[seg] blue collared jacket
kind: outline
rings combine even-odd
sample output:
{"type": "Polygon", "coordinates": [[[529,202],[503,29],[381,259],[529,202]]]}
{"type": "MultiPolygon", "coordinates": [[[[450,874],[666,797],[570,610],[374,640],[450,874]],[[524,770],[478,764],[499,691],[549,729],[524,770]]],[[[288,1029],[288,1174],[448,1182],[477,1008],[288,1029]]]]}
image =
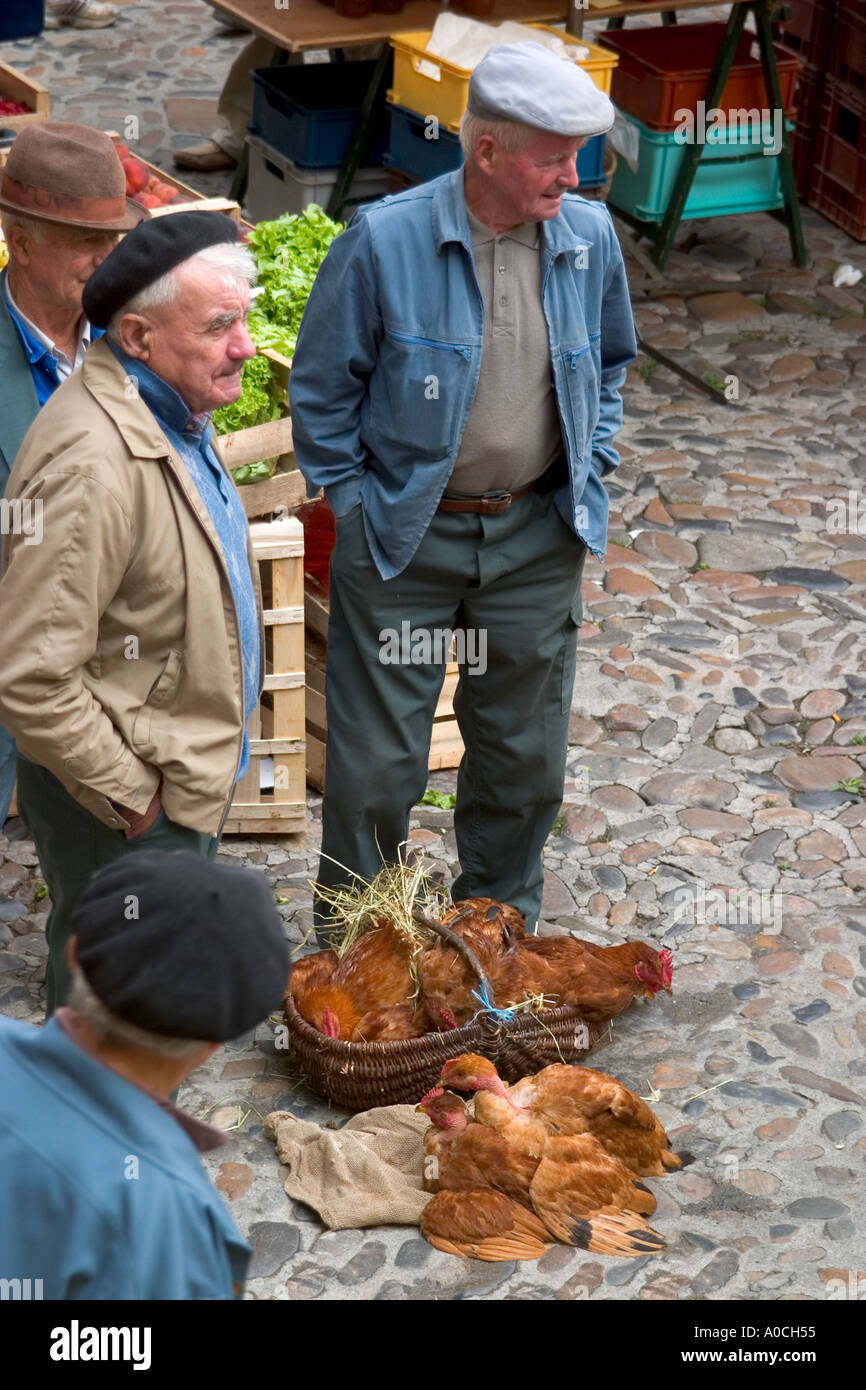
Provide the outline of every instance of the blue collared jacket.
{"type": "Polygon", "coordinates": [[[30,1280],[46,1300],[228,1300],[241,1295],[250,1252],[206,1173],[193,1139],[151,1096],[85,1053],[64,1031],[56,1017],[40,1028],[0,1017],[0,1280],[30,1280]]]}
{"type": "MultiPolygon", "coordinates": [[[[351,225],[332,245],[315,281],[302,321],[289,385],[295,450],[311,496],[322,486],[337,517],[361,500],[370,548],[382,578],[392,578],[405,569],[428,527],[451,474],[478,383],[483,341],[483,302],[475,271],[461,169],[359,210],[351,225]]],[[[557,217],[542,223],[542,303],[548,327],[553,378],[570,477],[554,498],[561,515],[595,555],[604,554],[609,500],[601,479],[619,464],[613,442],[622,420],[621,387],[637,349],[625,269],[610,215],[602,204],[566,194],[557,217]]]]}

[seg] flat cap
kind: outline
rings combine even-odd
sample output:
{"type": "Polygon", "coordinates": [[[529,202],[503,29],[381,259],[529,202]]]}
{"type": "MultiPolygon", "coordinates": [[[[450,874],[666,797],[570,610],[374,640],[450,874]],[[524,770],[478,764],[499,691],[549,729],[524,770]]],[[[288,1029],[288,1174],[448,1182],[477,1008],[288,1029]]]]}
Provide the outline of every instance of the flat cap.
{"type": "Polygon", "coordinates": [[[192,211],[167,214],[142,222],[124,237],[87,280],[82,300],[84,312],[92,325],[105,328],[112,316],[135,296],[173,268],[209,246],[238,241],[238,227],[232,219],[221,213],[208,211],[192,211]]]}
{"type": "Polygon", "coordinates": [[[468,108],[471,113],[488,119],[519,122],[555,134],[571,137],[587,137],[604,133],[613,126],[615,114],[612,102],[594,83],[589,75],[572,61],[558,56],[534,41],[496,46],[489,50],[474,70],[469,83],[468,108]]]}
{"type": "Polygon", "coordinates": [[[86,980],[103,1004],[128,1022],[157,1035],[220,1042],[240,1036],[282,1004],[290,967],[290,953],[268,879],[259,871],[215,863],[189,851],[141,850],[124,854],[95,873],[79,898],[74,914],[77,959],[86,980]]]}

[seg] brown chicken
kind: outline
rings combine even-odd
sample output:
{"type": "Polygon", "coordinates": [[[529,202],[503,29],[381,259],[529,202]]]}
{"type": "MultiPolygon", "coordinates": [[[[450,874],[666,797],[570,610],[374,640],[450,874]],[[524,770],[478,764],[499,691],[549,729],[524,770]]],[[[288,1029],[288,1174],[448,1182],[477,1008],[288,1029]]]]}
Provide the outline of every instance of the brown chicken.
{"type": "MultiPolygon", "coordinates": [[[[462,939],[475,955],[486,976],[491,981],[499,972],[504,954],[512,944],[523,938],[523,918],[514,908],[482,898],[467,900],[441,919],[443,925],[462,939]]],[[[453,1013],[457,1026],[465,1025],[483,1006],[477,995],[479,983],[476,975],[460,950],[440,940],[423,951],[418,958],[418,974],[422,995],[434,998],[453,1013]]]]}
{"type": "MultiPolygon", "coordinates": [[[[290,977],[289,989],[299,1013],[309,1023],[327,1036],[351,1039],[361,1022],[373,1011],[387,1010],[395,1006],[410,1005],[413,1013],[416,988],[410,971],[411,947],[409,941],[388,923],[361,935],[340,960],[333,951],[324,951],[305,958],[295,966],[290,977]]],[[[371,1033],[384,1027],[382,1020],[368,1020],[367,1027],[371,1033]]],[[[416,1030],[398,1034],[405,1037],[421,1036],[416,1030]]]]}
{"type": "Polygon", "coordinates": [[[619,1254],[657,1253],[665,1242],[646,1222],[643,1215],[655,1210],[655,1198],[632,1173],[602,1148],[591,1135],[556,1137],[545,1134],[540,1126],[522,1126],[510,1137],[491,1127],[468,1120],[462,1099],[434,1090],[416,1107],[429,1115],[435,1128],[425,1139],[425,1188],[439,1191],[422,1216],[421,1231],[431,1243],[448,1252],[490,1260],[537,1258],[551,1238],[598,1253],[619,1254]],[[533,1213],[541,1224],[541,1231],[514,1211],[515,1205],[533,1213]],[[461,1195],[446,1202],[441,1199],[446,1191],[461,1195]],[[508,1203],[490,1201],[490,1190],[508,1203]]]}
{"type": "Polygon", "coordinates": [[[410,971],[411,943],[388,922],[360,936],[341,959],[331,978],[331,983],[347,992],[353,1000],[361,1015],[372,1009],[385,1008],[411,1001],[417,989],[410,971]]]}
{"type": "Polygon", "coordinates": [[[525,918],[513,907],[484,897],[463,900],[457,903],[439,920],[454,933],[461,936],[467,927],[484,936],[498,949],[506,949],[525,937],[525,918]]]}
{"type": "Polygon", "coordinates": [[[355,1027],[351,1035],[351,1041],[394,1041],[420,1037],[430,1032],[447,1031],[457,1026],[452,1013],[436,999],[423,998],[416,1004],[402,1004],[383,1009],[374,1009],[367,1012],[355,1027]]]}
{"type": "Polygon", "coordinates": [[[588,1068],[553,1064],[507,1088],[488,1059],[468,1054],[445,1063],[440,1083],[462,1091],[476,1091],[475,1112],[478,1121],[497,1129],[511,1139],[529,1127],[532,1138],[536,1138],[534,1127],[540,1125],[549,1136],[590,1134],[605,1150],[638,1176],[661,1176],[682,1166],[682,1159],[672,1151],[665,1130],[646,1102],[613,1078],[588,1068]]]}
{"type": "Polygon", "coordinates": [[[653,998],[660,990],[671,993],[672,963],[669,951],[658,952],[644,942],[634,942],[612,947],[601,947],[566,936],[560,937],[527,937],[505,953],[493,982],[495,1001],[499,1008],[514,1004],[539,993],[559,1004],[579,1007],[588,1023],[601,1024],[623,1012],[635,997],[653,998]]]}
{"type": "Polygon", "coordinates": [[[289,977],[288,992],[296,1002],[310,990],[328,984],[338,963],[338,958],[334,950],[325,950],[304,957],[293,965],[289,977]]]}

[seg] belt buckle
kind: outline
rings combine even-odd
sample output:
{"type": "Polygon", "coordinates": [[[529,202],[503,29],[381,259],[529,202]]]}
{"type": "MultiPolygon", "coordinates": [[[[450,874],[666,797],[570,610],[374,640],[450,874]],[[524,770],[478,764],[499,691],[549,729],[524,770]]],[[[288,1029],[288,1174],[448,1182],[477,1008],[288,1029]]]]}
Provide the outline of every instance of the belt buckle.
{"type": "Polygon", "coordinates": [[[507,491],[501,491],[497,493],[484,495],[482,500],[485,505],[485,509],[491,514],[498,514],[505,510],[510,505],[513,500],[512,493],[507,491]]]}

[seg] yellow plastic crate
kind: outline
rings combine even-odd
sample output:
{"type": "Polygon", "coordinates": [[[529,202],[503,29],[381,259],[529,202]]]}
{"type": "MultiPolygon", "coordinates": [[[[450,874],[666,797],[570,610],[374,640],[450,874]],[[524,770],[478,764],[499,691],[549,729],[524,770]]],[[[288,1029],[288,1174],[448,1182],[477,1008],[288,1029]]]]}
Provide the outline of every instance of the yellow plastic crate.
{"type": "MultiPolygon", "coordinates": [[[[388,92],[388,100],[425,116],[433,116],[447,128],[456,129],[466,107],[471,71],[427,53],[425,48],[433,30],[400,32],[390,36],[390,43],[394,50],[393,88],[388,92]]],[[[545,24],[532,24],[532,28],[556,35],[567,44],[578,44],[590,50],[590,57],[579,63],[600,90],[610,94],[613,72],[618,62],[618,55],[611,50],[597,46],[545,24]]]]}

